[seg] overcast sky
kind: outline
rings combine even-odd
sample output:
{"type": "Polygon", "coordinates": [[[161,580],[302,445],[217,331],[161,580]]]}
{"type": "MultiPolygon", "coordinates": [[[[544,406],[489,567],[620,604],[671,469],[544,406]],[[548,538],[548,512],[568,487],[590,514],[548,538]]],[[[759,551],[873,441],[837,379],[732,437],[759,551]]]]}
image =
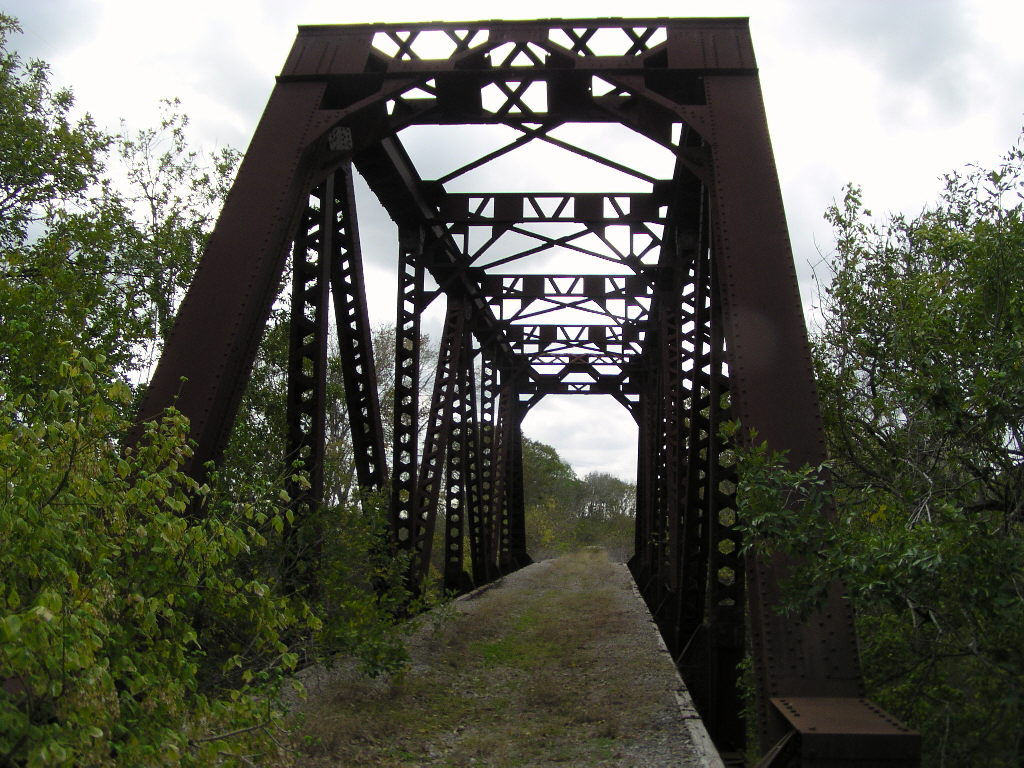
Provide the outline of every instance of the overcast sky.
{"type": "MultiPolygon", "coordinates": [[[[864,186],[866,203],[874,210],[914,213],[937,196],[942,174],[968,163],[992,164],[1017,138],[1024,120],[1024,60],[1018,34],[1024,27],[1024,2],[1004,0],[721,0],[609,2],[605,0],[547,2],[519,0],[501,18],[705,16],[749,16],[786,208],[805,304],[813,297],[811,266],[832,248],[831,233],[821,214],[849,180],[864,186]]],[[[450,0],[429,2],[346,3],[311,0],[181,0],[172,4],[129,0],[7,0],[2,9],[20,20],[25,32],[11,41],[16,50],[49,61],[55,82],[73,87],[79,104],[103,126],[115,128],[123,118],[132,129],[154,125],[159,98],[178,96],[191,119],[193,140],[206,146],[230,145],[245,149],[299,24],[474,20],[498,15],[499,6],[450,0]]],[[[630,416],[609,397],[548,398],[533,410],[524,424],[525,434],[556,446],[581,475],[597,469],[633,478],[637,435],[630,416]]],[[[361,220],[376,322],[386,321],[393,310],[392,238],[385,221],[368,202],[361,220]]]]}

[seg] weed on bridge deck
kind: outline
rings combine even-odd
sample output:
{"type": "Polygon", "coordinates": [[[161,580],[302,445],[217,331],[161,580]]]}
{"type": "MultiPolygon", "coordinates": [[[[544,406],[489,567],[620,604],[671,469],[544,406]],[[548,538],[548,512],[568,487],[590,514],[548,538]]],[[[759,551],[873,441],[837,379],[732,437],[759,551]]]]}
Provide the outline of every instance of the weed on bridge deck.
{"type": "Polygon", "coordinates": [[[411,667],[394,679],[372,681],[347,672],[326,672],[307,684],[311,693],[302,708],[298,742],[303,764],[315,766],[546,766],[691,766],[714,765],[695,744],[676,697],[680,684],[670,660],[659,645],[646,610],[633,593],[627,570],[598,551],[589,551],[535,564],[424,619],[410,641],[411,667]]]}

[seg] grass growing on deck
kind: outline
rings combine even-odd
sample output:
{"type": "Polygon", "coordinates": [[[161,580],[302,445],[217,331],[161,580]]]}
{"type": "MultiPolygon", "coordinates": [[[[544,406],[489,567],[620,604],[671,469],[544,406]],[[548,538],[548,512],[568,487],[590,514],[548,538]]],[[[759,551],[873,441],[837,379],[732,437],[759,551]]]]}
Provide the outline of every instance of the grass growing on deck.
{"type": "Polygon", "coordinates": [[[527,577],[483,592],[461,604],[440,622],[426,618],[412,641],[413,666],[393,679],[375,681],[346,676],[312,693],[303,710],[297,742],[305,765],[386,766],[512,766],[563,763],[594,765],[617,761],[621,741],[653,715],[632,692],[642,663],[621,652],[608,659],[636,619],[621,609],[621,586],[615,583],[616,569],[601,550],[589,550],[543,563],[527,577]]]}

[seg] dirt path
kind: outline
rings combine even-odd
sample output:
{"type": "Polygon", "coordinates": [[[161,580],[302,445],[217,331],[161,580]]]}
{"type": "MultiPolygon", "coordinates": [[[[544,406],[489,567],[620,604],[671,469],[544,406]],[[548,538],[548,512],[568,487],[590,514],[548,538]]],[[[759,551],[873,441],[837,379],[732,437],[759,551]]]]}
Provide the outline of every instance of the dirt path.
{"type": "Polygon", "coordinates": [[[302,708],[305,718],[299,742],[305,766],[715,766],[703,748],[703,728],[686,707],[687,696],[623,565],[612,563],[598,550],[537,563],[454,603],[441,617],[426,617],[410,641],[411,668],[397,679],[372,682],[344,670],[325,671],[306,680],[311,695],[302,708]]]}

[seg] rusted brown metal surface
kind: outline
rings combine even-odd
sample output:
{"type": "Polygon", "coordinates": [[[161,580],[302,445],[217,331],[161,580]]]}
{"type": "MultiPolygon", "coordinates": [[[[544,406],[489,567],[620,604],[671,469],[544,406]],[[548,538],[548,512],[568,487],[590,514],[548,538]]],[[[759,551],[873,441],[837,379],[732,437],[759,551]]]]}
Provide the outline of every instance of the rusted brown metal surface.
{"type": "Polygon", "coordinates": [[[920,735],[913,732],[878,706],[863,698],[841,697],[773,697],[770,701],[776,717],[785,721],[788,729],[796,734],[801,768],[825,768],[829,766],[842,766],[846,768],[859,768],[915,765],[920,760],[920,735]]]}
{"type": "Polygon", "coordinates": [[[792,256],[746,20],[657,18],[302,27],[261,120],[142,407],[147,418],[173,402],[192,419],[196,474],[223,449],[291,248],[294,332],[289,384],[290,453],[308,462],[314,486],[298,499],[312,518],[320,497],[328,287],[333,300],[359,486],[370,491],[390,487],[392,544],[413,553],[412,585],[426,578],[439,513],[444,517],[441,569],[445,587],[460,592],[530,562],[525,546],[521,423],[532,406],[551,394],[610,395],[638,422],[637,519],[632,572],[719,748],[739,752],[744,736],[736,668],[748,643],[753,651],[760,748],[773,759],[811,765],[868,765],[882,743],[913,765],[916,744],[899,725],[879,729],[863,696],[850,608],[836,584],[823,611],[800,623],[774,612],[787,562],[741,553],[734,475],[718,427],[733,418],[799,465],[824,460],[824,442],[792,256]],[[359,172],[399,230],[392,455],[385,456],[352,172],[359,172]],[[530,190],[473,189],[474,171],[540,145],[624,178],[626,188],[530,190]],[[403,141],[408,129],[458,125],[500,127],[504,139],[447,170],[424,176],[403,141]],[[423,313],[435,300],[446,304],[446,318],[424,435],[420,433],[420,350],[423,313]],[[574,140],[563,126],[620,126],[671,158],[656,170],[614,154],[614,144],[574,140]],[[590,269],[546,270],[525,266],[548,255],[551,261],[589,259],[590,269]]]}
{"type": "Polygon", "coordinates": [[[288,386],[286,407],[287,443],[285,458],[286,466],[306,469],[309,481],[308,487],[289,479],[287,490],[291,496],[293,519],[285,530],[286,555],[282,564],[282,577],[298,586],[319,556],[315,535],[310,535],[318,505],[323,496],[325,439],[329,293],[334,231],[332,224],[335,176],[330,176],[311,193],[301,218],[291,253],[292,270],[288,362],[288,386]]]}

